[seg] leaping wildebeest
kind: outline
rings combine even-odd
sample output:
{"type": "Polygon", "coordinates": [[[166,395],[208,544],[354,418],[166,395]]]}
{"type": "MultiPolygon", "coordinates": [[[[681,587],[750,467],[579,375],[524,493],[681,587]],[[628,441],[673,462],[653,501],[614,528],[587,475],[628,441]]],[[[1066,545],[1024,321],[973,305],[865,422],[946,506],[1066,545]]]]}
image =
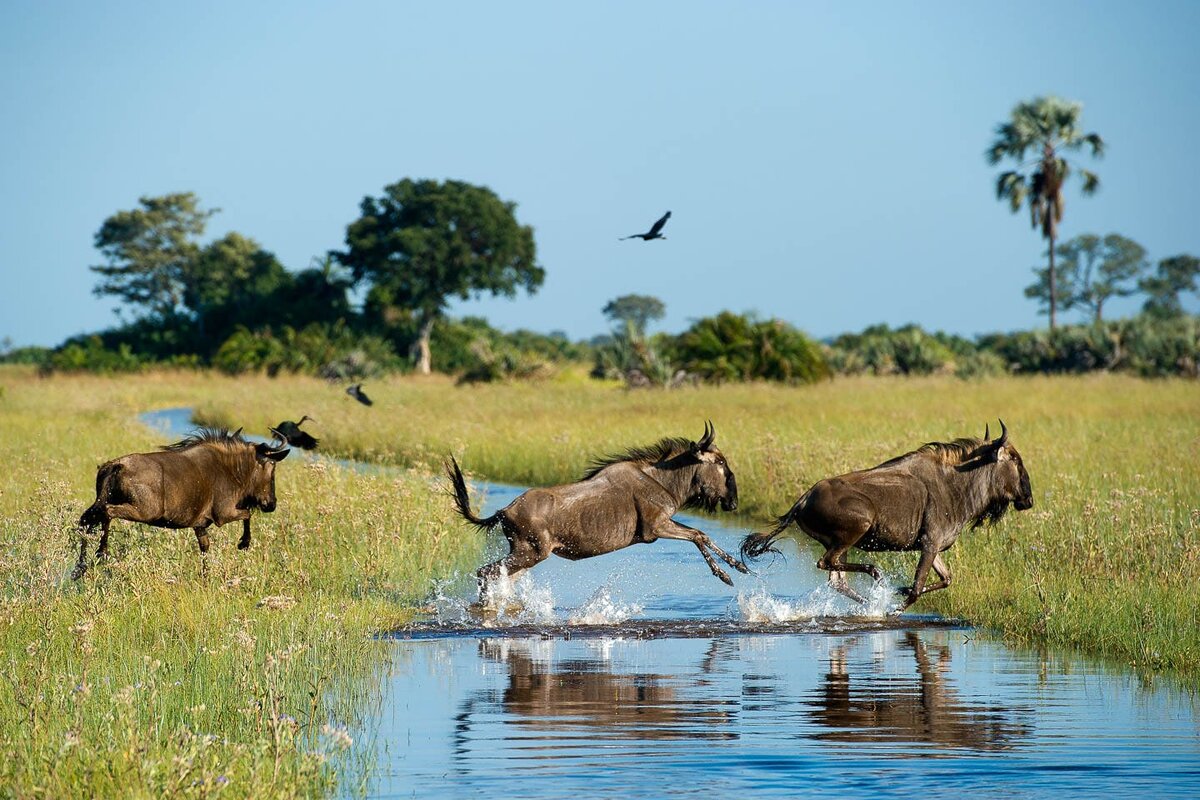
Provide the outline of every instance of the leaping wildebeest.
{"type": "MultiPolygon", "coordinates": [[[[106,557],[110,522],[117,518],[165,528],[193,528],[201,555],[209,550],[208,527],[243,520],[243,532],[237,548],[248,549],[251,540],[250,515],[255,508],[269,513],[276,509],[275,467],[291,451],[282,445],[249,442],[241,436],[241,429],[232,433],[222,428],[202,428],[191,435],[156,452],[124,455],[98,467],[95,502],[82,514],[78,525],[90,534],[98,526],[103,529],[96,553],[97,561],[106,557]]],[[[73,578],[78,579],[86,572],[87,539],[84,535],[73,578]]],[[[285,437],[272,430],[282,443],[285,437]]]]}
{"type": "Polygon", "coordinates": [[[949,442],[933,442],[870,469],[821,480],[804,493],[771,531],[749,534],[740,546],[743,558],[755,558],[775,549],[772,543],[793,523],[827,549],[816,565],[830,572],[829,583],[841,593],[862,603],[864,598],[847,585],[845,572],[864,572],[879,580],[881,572],[872,564],[845,561],[851,546],[863,551],[921,551],[913,585],[899,590],[907,596],[901,610],[913,604],[924,593],[948,587],[952,574],[940,555],[954,544],[964,527],[998,522],[1011,506],[1024,511],[1034,505],[1029,476],[1015,447],[1009,442],[1007,429],[1001,420],[1001,436],[989,441],[987,429],[983,439],[962,438],[949,442]],[[940,579],[934,585],[925,585],[931,567],[940,579]]]}
{"type": "Polygon", "coordinates": [[[488,602],[490,584],[503,573],[512,577],[554,554],[574,561],[613,552],[634,544],[653,542],[660,538],[694,542],[714,575],[731,586],[731,578],[715,563],[712,552],[741,573],[749,570],[711,541],[707,534],[671,519],[679,509],[693,507],[731,511],[737,508],[738,496],[735,476],[722,452],[714,446],[715,430],[709,422],[700,441],[669,437],[647,447],[639,447],[595,461],[580,481],[555,487],[530,489],[488,518],[479,518],[470,508],[467,488],[461,469],[452,457],[445,466],[452,483],[456,509],[467,521],[486,531],[499,524],[511,548],[508,555],[477,570],[482,602],[488,602]]]}

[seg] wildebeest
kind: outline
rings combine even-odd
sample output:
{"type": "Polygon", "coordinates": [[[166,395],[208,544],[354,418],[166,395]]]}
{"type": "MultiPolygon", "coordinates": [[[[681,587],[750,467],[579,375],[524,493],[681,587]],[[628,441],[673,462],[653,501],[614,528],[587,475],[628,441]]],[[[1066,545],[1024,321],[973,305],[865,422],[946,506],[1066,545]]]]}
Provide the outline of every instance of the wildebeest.
{"type": "MultiPolygon", "coordinates": [[[[82,514],[78,525],[89,533],[101,526],[102,532],[96,553],[97,560],[106,557],[110,522],[117,518],[165,528],[194,528],[200,553],[209,551],[208,527],[242,519],[243,533],[237,547],[244,550],[250,546],[250,518],[253,508],[272,513],[276,507],[275,467],[291,451],[282,445],[249,442],[241,436],[241,429],[233,433],[221,428],[202,428],[191,435],[156,452],[131,454],[110,461],[98,467],[95,502],[82,514]]],[[[84,535],[73,577],[77,579],[86,571],[86,539],[84,535]]]]}
{"type": "Polygon", "coordinates": [[[713,444],[716,432],[709,422],[700,441],[667,437],[654,444],[597,460],[579,482],[552,487],[531,489],[488,518],[480,519],[470,508],[467,488],[460,467],[452,457],[445,466],[452,483],[456,508],[467,521],[484,530],[500,525],[511,549],[507,556],[481,568],[477,573],[483,602],[488,602],[490,583],[504,572],[511,577],[555,554],[573,561],[609,553],[637,543],[649,543],[661,538],[694,542],[715,576],[732,586],[731,578],[714,562],[710,550],[738,571],[748,572],[747,568],[714,544],[706,534],[671,519],[680,508],[697,507],[712,511],[719,505],[726,511],[737,508],[738,495],[735,477],[724,456],[713,444]]]}
{"type": "Polygon", "coordinates": [[[880,572],[873,564],[846,562],[846,553],[852,546],[864,551],[921,551],[913,585],[900,591],[907,595],[902,609],[912,605],[923,593],[947,588],[952,576],[940,554],[952,546],[967,523],[975,527],[1000,520],[1011,505],[1022,511],[1033,506],[1029,476],[1001,420],[1001,435],[995,440],[966,438],[947,443],[933,442],[870,469],[821,480],[812,487],[778,520],[775,529],[747,536],[740,547],[744,558],[754,558],[774,549],[772,543],[793,523],[827,549],[816,565],[830,572],[829,583],[842,593],[861,602],[863,598],[846,584],[845,571],[864,572],[879,580],[880,572]],[[926,577],[932,567],[940,582],[926,587],[926,577]]]}

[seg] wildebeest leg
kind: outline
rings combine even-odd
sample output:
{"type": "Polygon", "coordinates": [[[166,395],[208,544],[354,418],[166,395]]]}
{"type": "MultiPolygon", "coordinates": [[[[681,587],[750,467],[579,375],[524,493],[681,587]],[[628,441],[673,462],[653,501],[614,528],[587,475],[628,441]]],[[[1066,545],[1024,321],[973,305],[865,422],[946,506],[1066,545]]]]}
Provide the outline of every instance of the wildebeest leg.
{"type": "Polygon", "coordinates": [[[845,560],[846,554],[852,545],[843,543],[827,545],[826,551],[817,562],[817,568],[830,571],[829,584],[840,593],[860,603],[865,603],[865,598],[849,587],[845,577],[845,572],[849,571],[870,574],[874,580],[878,581],[881,576],[880,571],[871,563],[852,563],[845,560]]]}
{"type": "Polygon", "coordinates": [[[659,538],[684,540],[693,542],[701,553],[713,574],[729,586],[733,585],[732,579],[718,566],[709,551],[710,549],[717,553],[724,561],[742,572],[750,571],[714,544],[708,536],[702,532],[672,520],[668,519],[666,524],[657,528],[653,531],[659,538]]]}
{"type": "Polygon", "coordinates": [[[209,549],[210,543],[209,537],[207,533],[207,527],[196,527],[194,530],[197,540],[199,550],[202,555],[207,553],[209,549]]]}
{"type": "MultiPolygon", "coordinates": [[[[950,584],[952,579],[952,575],[948,566],[944,561],[939,553],[935,555],[932,561],[931,567],[941,580],[937,583],[930,585],[924,587],[920,594],[923,594],[947,588],[950,584]]],[[[897,591],[902,594],[908,594],[912,592],[912,587],[902,587],[897,591]]]]}
{"type": "Polygon", "coordinates": [[[510,540],[510,554],[479,569],[476,574],[479,582],[480,600],[486,604],[489,600],[492,583],[503,574],[507,575],[510,579],[514,578],[521,572],[545,560],[548,556],[523,539],[510,540]]]}
{"type": "Polygon", "coordinates": [[[79,558],[75,567],[71,575],[71,580],[79,580],[85,573],[87,568],[86,559],[86,550],[88,541],[87,534],[88,530],[80,529],[80,535],[81,541],[79,558]]]}
{"type": "Polygon", "coordinates": [[[102,532],[96,554],[97,562],[106,559],[108,555],[109,529],[111,521],[106,518],[102,523],[102,532]]]}
{"type": "MultiPolygon", "coordinates": [[[[903,611],[913,604],[925,590],[924,586],[929,571],[938,556],[937,551],[923,550],[917,567],[913,586],[908,589],[905,601],[899,610],[903,611]]],[[[944,588],[940,586],[936,588],[944,588]]]]}
{"type": "Polygon", "coordinates": [[[250,518],[248,517],[243,520],[243,532],[241,537],[237,546],[239,550],[244,550],[250,548],[251,541],[250,518]]]}

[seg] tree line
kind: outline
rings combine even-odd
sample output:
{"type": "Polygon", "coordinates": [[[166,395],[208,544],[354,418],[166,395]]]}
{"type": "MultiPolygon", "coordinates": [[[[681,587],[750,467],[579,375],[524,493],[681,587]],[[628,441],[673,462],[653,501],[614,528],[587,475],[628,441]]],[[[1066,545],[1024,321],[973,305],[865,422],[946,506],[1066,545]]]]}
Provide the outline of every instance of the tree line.
{"type": "Polygon", "coordinates": [[[1014,163],[996,177],[995,192],[1015,213],[1027,204],[1032,225],[1047,242],[1047,265],[1034,267],[1035,281],[1024,290],[1049,317],[1049,330],[988,335],[969,340],[906,326],[895,331],[880,325],[818,344],[787,323],[727,312],[698,321],[677,336],[646,332],[666,311],[661,299],[633,294],[615,298],[602,308],[615,327],[588,342],[570,342],[564,334],[497,331],[480,318],[448,319],[446,312],[452,299],[536,292],[545,279],[531,227],[518,223],[515,203],[501,199],[491,189],[459,181],[401,180],[362,200],[358,217],[347,225],[343,247],[313,258],[306,268],[292,272],[255,240],[236,231],[204,244],[208,222],[216,213],[191,192],[139,198],[139,206],[105,218],[93,240],[105,263],[94,265],[96,295],[119,299],[132,318],[107,331],[68,340],[56,350],[0,348],[0,360],[37,362],[47,369],[136,369],[151,364],[216,367],[225,371],[310,372],[333,378],[361,377],[383,370],[447,371],[468,380],[537,377],[563,362],[591,363],[593,376],[619,377],[632,385],[675,385],[702,380],[816,380],[834,373],[951,371],[965,376],[1000,371],[1076,371],[1082,369],[1126,369],[1143,374],[1196,373],[1195,319],[1184,312],[1182,296],[1197,292],[1200,259],[1186,253],[1161,259],[1153,269],[1143,246],[1119,234],[1084,234],[1059,242],[1066,182],[1076,175],[1086,196],[1100,188],[1099,175],[1079,163],[1079,156],[1102,157],[1107,146],[1099,134],[1082,132],[1080,103],[1041,96],[1016,105],[984,155],[990,164],[1014,163]],[[1110,321],[1103,315],[1109,300],[1144,293],[1143,313],[1134,321],[1110,321]],[[1058,325],[1061,312],[1079,310],[1091,327],[1058,325]],[[352,289],[365,297],[359,308],[349,301],[352,289]]]}

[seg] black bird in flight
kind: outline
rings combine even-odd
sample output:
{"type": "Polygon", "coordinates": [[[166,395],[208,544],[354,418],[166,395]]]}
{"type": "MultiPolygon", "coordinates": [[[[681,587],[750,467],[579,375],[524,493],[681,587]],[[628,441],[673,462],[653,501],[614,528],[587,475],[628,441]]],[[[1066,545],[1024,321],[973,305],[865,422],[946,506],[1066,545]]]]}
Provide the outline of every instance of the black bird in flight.
{"type": "Polygon", "coordinates": [[[667,211],[662,217],[655,222],[648,232],[633,235],[621,238],[620,240],[625,240],[635,238],[640,238],[645,241],[649,241],[655,239],[665,239],[666,237],[661,235],[661,231],[671,216],[671,211],[667,211]]]}
{"type": "Polygon", "coordinates": [[[373,405],[373,401],[363,392],[361,383],[356,383],[347,388],[346,393],[361,403],[367,406],[373,405]]]}
{"type": "Polygon", "coordinates": [[[306,432],[302,431],[300,426],[307,420],[316,421],[304,414],[298,423],[288,420],[281,422],[272,430],[281,436],[289,445],[306,450],[313,450],[317,448],[318,440],[306,432]]]}

